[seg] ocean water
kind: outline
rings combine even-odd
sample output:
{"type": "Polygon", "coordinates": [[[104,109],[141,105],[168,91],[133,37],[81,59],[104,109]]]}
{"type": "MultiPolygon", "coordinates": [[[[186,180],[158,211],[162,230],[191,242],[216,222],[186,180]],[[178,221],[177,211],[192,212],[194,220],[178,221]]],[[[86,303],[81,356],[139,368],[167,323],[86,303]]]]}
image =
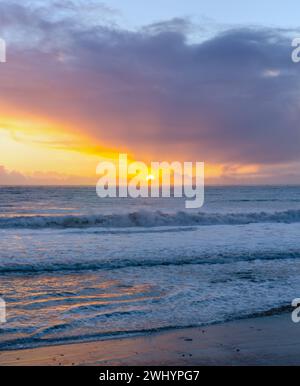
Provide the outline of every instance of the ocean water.
{"type": "Polygon", "coordinates": [[[0,187],[0,296],[5,299],[7,306],[7,323],[0,325],[0,350],[40,346],[142,334],[161,329],[207,325],[250,316],[289,304],[300,295],[300,187],[207,187],[205,193],[205,206],[199,210],[185,210],[184,199],[98,199],[94,188],[78,187],[0,187]]]}

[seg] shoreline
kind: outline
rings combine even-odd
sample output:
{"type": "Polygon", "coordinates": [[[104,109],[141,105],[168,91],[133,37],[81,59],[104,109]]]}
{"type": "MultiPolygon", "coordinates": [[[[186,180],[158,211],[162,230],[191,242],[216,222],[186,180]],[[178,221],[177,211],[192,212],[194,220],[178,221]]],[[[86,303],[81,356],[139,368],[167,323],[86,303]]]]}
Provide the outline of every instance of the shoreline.
{"type": "Polygon", "coordinates": [[[155,332],[142,336],[118,338],[109,340],[59,345],[28,349],[5,351],[0,351],[0,366],[33,366],[37,365],[58,366],[78,366],[82,365],[103,366],[122,366],[142,365],[146,366],[171,365],[187,366],[192,365],[223,365],[227,366],[238,365],[300,365],[300,324],[294,324],[291,320],[290,312],[283,314],[244,319],[203,327],[177,329],[160,332],[155,332]]]}

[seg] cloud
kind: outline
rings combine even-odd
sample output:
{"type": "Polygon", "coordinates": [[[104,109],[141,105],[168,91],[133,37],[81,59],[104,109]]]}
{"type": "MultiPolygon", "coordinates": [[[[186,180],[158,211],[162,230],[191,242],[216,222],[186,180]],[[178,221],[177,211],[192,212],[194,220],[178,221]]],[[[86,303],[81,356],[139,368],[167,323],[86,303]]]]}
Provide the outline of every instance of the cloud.
{"type": "Polygon", "coordinates": [[[3,165],[0,165],[0,186],[3,185],[11,186],[18,185],[33,185],[37,186],[44,185],[95,185],[96,182],[96,178],[88,178],[83,176],[69,175],[53,172],[35,172],[30,175],[25,175],[19,172],[15,171],[10,171],[6,169],[3,165]]]}
{"type": "Polygon", "coordinates": [[[85,132],[94,142],[130,151],[141,158],[146,154],[158,159],[171,158],[202,160],[208,162],[230,164],[262,164],[269,165],[299,161],[300,132],[298,127],[300,116],[300,67],[291,62],[291,41],[287,32],[276,28],[238,28],[220,32],[211,38],[195,43],[187,40],[187,33],[194,28],[188,20],[182,19],[160,22],[136,31],[129,31],[119,28],[110,18],[104,7],[98,10],[97,24],[88,18],[91,3],[87,2],[79,10],[75,2],[68,2],[69,6],[51,2],[47,7],[25,7],[22,3],[2,2],[0,13],[0,32],[12,41],[8,49],[8,63],[1,67],[0,80],[2,87],[0,102],[37,115],[54,117],[72,126],[74,132],[85,132]],[[77,15],[86,15],[83,23],[77,15]]]}
{"type": "Polygon", "coordinates": [[[26,184],[27,182],[27,180],[25,176],[20,173],[16,172],[10,172],[6,170],[4,166],[0,165],[0,185],[7,185],[26,184]]]}

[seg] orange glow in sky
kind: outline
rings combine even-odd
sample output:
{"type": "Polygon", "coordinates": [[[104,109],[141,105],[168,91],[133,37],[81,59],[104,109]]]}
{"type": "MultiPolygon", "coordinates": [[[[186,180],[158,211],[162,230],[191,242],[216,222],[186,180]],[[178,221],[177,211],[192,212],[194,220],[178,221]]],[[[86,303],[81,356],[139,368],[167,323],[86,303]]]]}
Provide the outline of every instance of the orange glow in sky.
{"type": "MultiPolygon", "coordinates": [[[[96,179],[95,170],[97,163],[104,159],[117,160],[120,152],[125,152],[122,150],[106,148],[95,143],[94,139],[83,135],[77,129],[73,134],[71,129],[56,122],[52,122],[46,119],[29,117],[14,117],[10,115],[3,115],[0,122],[0,165],[10,172],[14,171],[31,178],[41,177],[50,184],[53,178],[53,183],[73,183],[93,184],[96,179]]],[[[222,164],[205,164],[205,174],[207,179],[220,177],[225,170],[222,164]]],[[[233,166],[234,174],[245,175],[258,172],[257,165],[233,166]]],[[[161,160],[151,160],[149,156],[145,153],[143,162],[162,161],[166,157],[165,153],[161,160]]]]}

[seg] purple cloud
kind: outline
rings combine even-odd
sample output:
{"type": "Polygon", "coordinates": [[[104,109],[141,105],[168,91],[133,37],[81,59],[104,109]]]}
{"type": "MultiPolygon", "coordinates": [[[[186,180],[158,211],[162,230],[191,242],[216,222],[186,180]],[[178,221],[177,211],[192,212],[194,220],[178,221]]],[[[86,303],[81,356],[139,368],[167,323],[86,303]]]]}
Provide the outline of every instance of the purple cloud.
{"type": "Polygon", "coordinates": [[[84,131],[97,142],[121,149],[128,149],[137,155],[150,154],[159,159],[178,156],[218,163],[245,163],[274,164],[300,161],[300,133],[298,126],[300,115],[300,67],[292,63],[290,41],[287,31],[271,28],[240,28],[218,33],[213,37],[197,43],[191,43],[186,36],[190,23],[183,19],[161,22],[134,32],[123,30],[107,20],[107,13],[103,10],[98,12],[107,21],[91,24],[82,22],[75,16],[86,11],[61,6],[50,6],[47,13],[44,8],[31,8],[9,2],[2,2],[0,13],[1,34],[11,38],[8,62],[0,71],[0,80],[2,87],[0,103],[7,103],[34,114],[53,117],[69,124],[77,131],[84,131]]]}

